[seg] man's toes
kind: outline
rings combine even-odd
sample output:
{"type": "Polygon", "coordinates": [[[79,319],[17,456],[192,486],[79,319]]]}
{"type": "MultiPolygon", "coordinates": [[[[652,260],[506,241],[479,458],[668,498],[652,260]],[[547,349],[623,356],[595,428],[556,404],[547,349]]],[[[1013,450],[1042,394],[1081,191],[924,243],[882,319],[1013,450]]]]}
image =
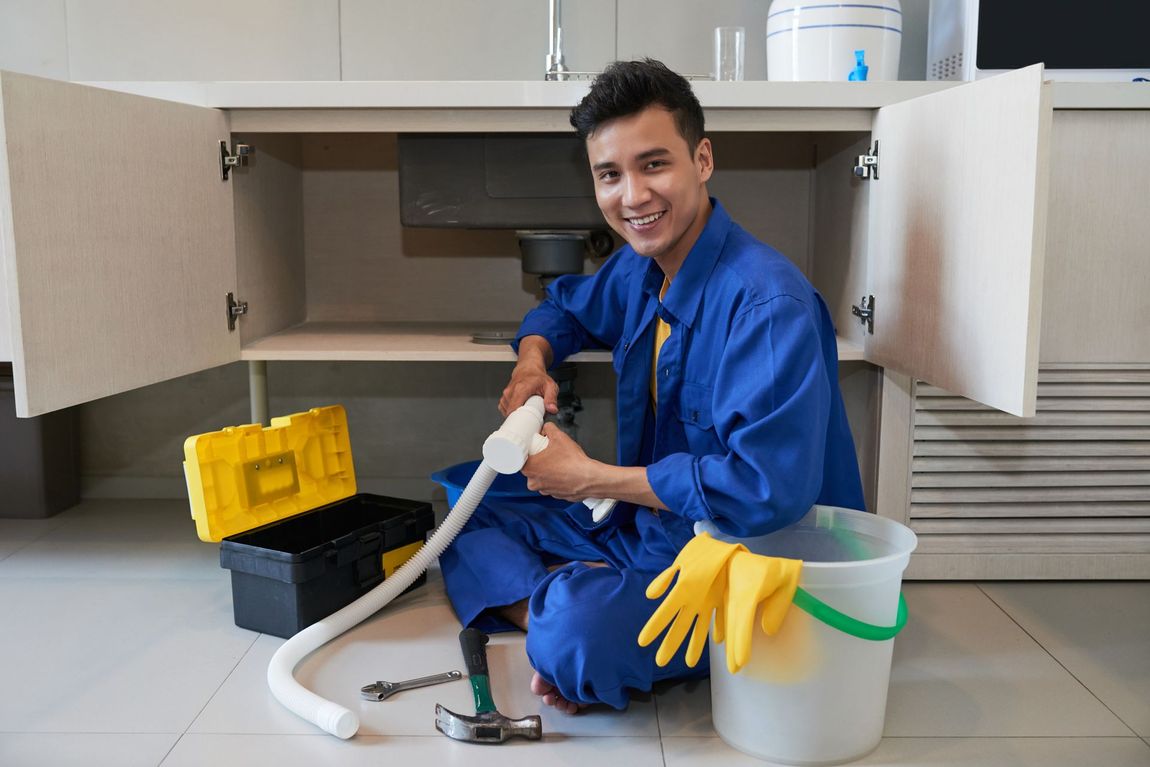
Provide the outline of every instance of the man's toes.
{"type": "Polygon", "coordinates": [[[530,684],[531,691],[540,697],[545,704],[556,708],[569,714],[575,714],[585,706],[566,699],[560,695],[556,686],[548,682],[535,672],[530,684]]]}
{"type": "Polygon", "coordinates": [[[540,696],[544,696],[555,691],[556,687],[545,680],[535,671],[529,687],[533,693],[540,696]]]}
{"type": "Polygon", "coordinates": [[[543,695],[541,699],[547,705],[552,706],[560,710],[569,713],[573,712],[569,709],[573,704],[556,692],[552,691],[543,695]]]}

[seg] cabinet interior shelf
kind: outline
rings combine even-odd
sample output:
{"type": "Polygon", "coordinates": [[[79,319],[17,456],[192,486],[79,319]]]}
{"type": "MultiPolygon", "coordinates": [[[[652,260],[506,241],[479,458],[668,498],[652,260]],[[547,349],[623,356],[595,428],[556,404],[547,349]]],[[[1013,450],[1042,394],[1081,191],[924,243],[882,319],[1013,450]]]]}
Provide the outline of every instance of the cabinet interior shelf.
{"type": "MultiPolygon", "coordinates": [[[[447,361],[470,362],[512,362],[516,359],[509,347],[503,344],[480,344],[472,341],[472,334],[478,331],[514,333],[516,325],[507,323],[393,323],[371,322],[307,322],[244,345],[240,353],[243,360],[287,361],[343,361],[440,362],[447,361]]],[[[863,360],[863,350],[857,345],[839,336],[838,341],[840,361],[863,360]]],[[[610,362],[610,353],[606,351],[576,353],[571,359],[577,362],[610,362]]]]}

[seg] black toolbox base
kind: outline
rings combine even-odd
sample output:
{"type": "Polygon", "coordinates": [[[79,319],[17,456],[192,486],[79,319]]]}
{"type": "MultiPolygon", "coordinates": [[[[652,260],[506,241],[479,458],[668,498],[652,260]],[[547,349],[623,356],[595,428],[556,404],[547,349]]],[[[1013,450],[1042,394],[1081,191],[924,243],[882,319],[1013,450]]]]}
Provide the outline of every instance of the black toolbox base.
{"type": "MultiPolygon", "coordinates": [[[[383,556],[389,552],[409,548],[413,554],[434,524],[434,515],[429,503],[360,493],[350,498],[224,539],[220,548],[221,567],[231,570],[234,617],[238,627],[286,638],[348,605],[384,581],[383,556]]],[[[416,588],[427,580],[423,574],[408,589],[416,588]]]]}
{"type": "MultiPolygon", "coordinates": [[[[239,627],[283,638],[288,638],[354,601],[367,592],[362,590],[354,583],[333,584],[314,581],[301,584],[285,584],[262,577],[232,572],[232,589],[235,624],[239,627]]],[[[427,582],[425,572],[402,593],[407,593],[427,582]]]]}

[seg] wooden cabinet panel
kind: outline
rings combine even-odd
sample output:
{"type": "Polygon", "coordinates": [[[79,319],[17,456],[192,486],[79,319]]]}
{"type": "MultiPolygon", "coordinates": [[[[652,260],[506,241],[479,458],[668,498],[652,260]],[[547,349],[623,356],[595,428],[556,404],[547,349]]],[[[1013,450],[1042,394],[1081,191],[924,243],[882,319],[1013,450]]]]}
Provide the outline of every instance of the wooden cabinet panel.
{"type": "Polygon", "coordinates": [[[244,344],[304,322],[307,318],[305,281],[303,180],[301,169],[301,150],[299,138],[291,135],[262,135],[255,141],[239,134],[233,141],[246,143],[254,148],[249,165],[232,171],[236,242],[236,274],[237,296],[249,305],[249,311],[237,324],[241,339],[244,344]]]}
{"type": "Polygon", "coordinates": [[[12,331],[17,413],[35,415],[239,359],[239,333],[228,333],[224,294],[235,289],[235,242],[231,187],[220,178],[218,141],[229,136],[223,112],[2,72],[3,134],[8,173],[0,182],[0,206],[5,220],[3,253],[12,331]]]}
{"type": "Polygon", "coordinates": [[[879,178],[871,180],[867,291],[875,296],[875,334],[866,336],[866,359],[1022,417],[1034,414],[1045,227],[1047,150],[1051,111],[1040,64],[1010,73],[878,109],[871,137],[878,143],[879,178]]]}
{"type": "Polygon", "coordinates": [[[1051,176],[1041,349],[1042,363],[1150,363],[1150,215],[1146,215],[1150,200],[1150,110],[1059,110],[1053,122],[1051,176]]]}

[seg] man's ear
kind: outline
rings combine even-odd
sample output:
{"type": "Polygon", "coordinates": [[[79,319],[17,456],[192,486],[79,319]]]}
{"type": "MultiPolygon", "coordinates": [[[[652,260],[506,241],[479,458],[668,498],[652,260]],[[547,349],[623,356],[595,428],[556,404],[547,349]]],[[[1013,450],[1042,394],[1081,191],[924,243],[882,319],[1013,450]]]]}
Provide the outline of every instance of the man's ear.
{"type": "Polygon", "coordinates": [[[695,164],[700,176],[700,182],[704,183],[709,180],[714,170],[713,149],[709,138],[704,137],[700,141],[695,151],[695,164]]]}

